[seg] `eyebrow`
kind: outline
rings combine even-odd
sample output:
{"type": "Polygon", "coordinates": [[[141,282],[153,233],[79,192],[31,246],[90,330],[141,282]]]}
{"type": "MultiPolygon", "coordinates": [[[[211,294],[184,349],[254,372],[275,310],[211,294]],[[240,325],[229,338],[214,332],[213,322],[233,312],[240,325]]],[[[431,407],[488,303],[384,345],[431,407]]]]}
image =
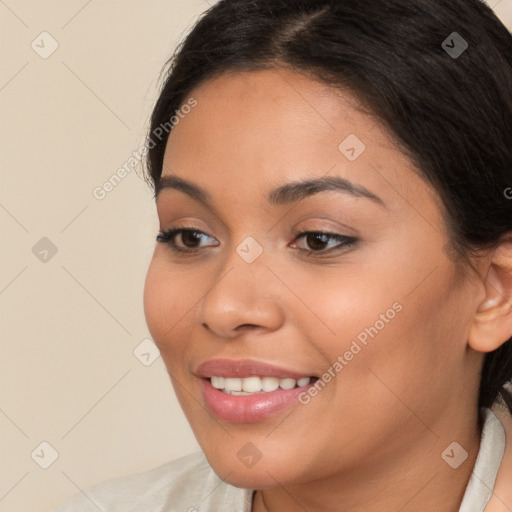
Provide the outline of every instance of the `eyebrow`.
{"type": "MultiPolygon", "coordinates": [[[[382,199],[361,185],[353,183],[345,178],[339,177],[325,177],[300,181],[290,182],[272,190],[268,196],[268,200],[271,205],[278,206],[297,202],[321,192],[330,191],[334,191],[346,193],[356,197],[369,199],[387,209],[386,205],[382,199]]],[[[212,196],[208,192],[197,185],[183,178],[173,175],[161,177],[156,185],[154,199],[157,199],[160,194],[163,190],[170,189],[178,190],[199,201],[211,207],[213,200],[212,196]]]]}

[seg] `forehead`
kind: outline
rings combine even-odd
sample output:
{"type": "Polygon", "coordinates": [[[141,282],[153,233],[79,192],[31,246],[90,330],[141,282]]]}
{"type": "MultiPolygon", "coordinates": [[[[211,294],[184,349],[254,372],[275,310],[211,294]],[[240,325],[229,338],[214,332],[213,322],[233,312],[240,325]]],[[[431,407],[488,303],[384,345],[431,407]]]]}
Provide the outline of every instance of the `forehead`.
{"type": "MultiPolygon", "coordinates": [[[[208,139],[198,140],[196,144],[207,143],[228,136],[235,142],[265,140],[267,149],[277,147],[284,151],[299,141],[308,141],[307,150],[322,145],[337,150],[340,136],[348,130],[354,133],[367,132],[376,125],[376,118],[361,113],[362,107],[350,92],[340,92],[320,82],[293,71],[284,69],[265,70],[244,72],[230,72],[203,83],[190,94],[199,103],[187,117],[189,122],[180,122],[181,130],[176,127],[169,138],[170,143],[184,131],[184,123],[192,130],[209,129],[215,124],[215,130],[208,133],[208,139]]],[[[378,130],[371,135],[375,142],[390,144],[385,133],[378,130]]]]}
{"type": "Polygon", "coordinates": [[[414,170],[413,164],[394,146],[392,139],[377,118],[364,112],[358,100],[348,92],[341,92],[301,74],[285,69],[270,70],[227,73],[203,83],[190,94],[198,103],[172,130],[167,144],[162,175],[175,175],[189,179],[219,195],[227,195],[236,200],[246,190],[264,192],[290,181],[330,175],[341,177],[360,184],[370,190],[377,190],[386,203],[393,205],[407,197],[436,196],[414,170]],[[345,152],[355,147],[355,155],[345,152]]]}

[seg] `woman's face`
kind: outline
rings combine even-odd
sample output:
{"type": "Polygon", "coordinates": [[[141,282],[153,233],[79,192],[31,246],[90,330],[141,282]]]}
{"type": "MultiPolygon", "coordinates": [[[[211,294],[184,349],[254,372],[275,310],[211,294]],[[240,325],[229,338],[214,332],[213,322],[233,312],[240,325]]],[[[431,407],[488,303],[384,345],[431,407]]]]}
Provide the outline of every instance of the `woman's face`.
{"type": "Polygon", "coordinates": [[[377,120],[354,109],[355,99],[291,71],[270,70],[223,75],[198,87],[191,96],[198,103],[173,127],[166,150],[162,177],[185,180],[202,191],[202,197],[168,180],[156,198],[161,231],[177,227],[193,230],[171,239],[182,252],[174,253],[169,243],[157,242],[146,280],[144,306],[149,330],[162,355],[178,398],[197,439],[215,472],[236,486],[260,489],[293,482],[309,482],[348,471],[353,479],[370,466],[374,472],[428,446],[436,451],[440,465],[446,465],[439,455],[453,440],[454,418],[475,408],[478,360],[466,345],[471,319],[480,298],[469,281],[460,281],[446,250],[447,241],[437,194],[413,172],[412,164],[394,146],[377,120]],[[230,394],[216,388],[241,389],[257,391],[247,395],[230,394]],[[326,184],[293,189],[302,182],[327,179],[326,184]],[[320,379],[290,390],[302,376],[320,379]]]}

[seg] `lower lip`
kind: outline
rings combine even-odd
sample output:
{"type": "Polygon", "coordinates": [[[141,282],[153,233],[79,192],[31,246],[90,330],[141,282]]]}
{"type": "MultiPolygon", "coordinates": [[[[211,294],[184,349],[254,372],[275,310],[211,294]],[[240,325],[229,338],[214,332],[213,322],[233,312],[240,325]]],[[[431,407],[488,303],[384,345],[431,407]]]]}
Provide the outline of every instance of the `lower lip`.
{"type": "Polygon", "coordinates": [[[247,395],[229,395],[213,387],[209,379],[200,379],[200,381],[206,404],[212,413],[220,419],[234,423],[248,423],[260,421],[269,418],[274,414],[294,404],[300,403],[298,399],[299,395],[307,390],[314,385],[314,382],[302,387],[299,387],[288,390],[278,390],[270,392],[247,395]]]}

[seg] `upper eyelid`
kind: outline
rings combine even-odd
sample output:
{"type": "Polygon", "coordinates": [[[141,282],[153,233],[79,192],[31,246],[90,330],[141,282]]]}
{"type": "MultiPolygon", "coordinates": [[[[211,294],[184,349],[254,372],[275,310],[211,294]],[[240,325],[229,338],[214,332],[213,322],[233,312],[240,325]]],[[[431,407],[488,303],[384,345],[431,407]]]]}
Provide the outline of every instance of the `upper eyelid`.
{"type": "MultiPolygon", "coordinates": [[[[344,233],[340,233],[335,230],[331,230],[330,228],[316,228],[318,229],[311,228],[309,229],[303,228],[299,229],[293,229],[292,232],[294,236],[298,236],[302,234],[309,233],[322,233],[327,235],[336,236],[344,236],[348,238],[355,238],[360,235],[354,235],[344,233]]],[[[186,226],[178,224],[167,229],[163,229],[160,231],[164,233],[169,232],[177,232],[190,231],[200,233],[212,238],[217,239],[204,230],[200,228],[193,226],[186,226]]]]}
{"type": "MultiPolygon", "coordinates": [[[[284,208],[293,209],[302,203],[320,200],[322,205],[330,202],[329,198],[346,195],[353,198],[365,199],[391,213],[390,208],[382,199],[358,184],[352,184],[344,178],[323,176],[323,178],[292,182],[286,184],[273,191],[270,196],[275,198],[264,206],[265,212],[273,211],[284,208]]],[[[191,201],[198,207],[213,217],[216,224],[232,236],[234,230],[223,220],[221,212],[217,208],[210,194],[196,185],[176,176],[164,176],[161,181],[154,197],[158,213],[161,208],[164,213],[168,207],[167,201],[162,199],[162,192],[167,190],[191,201]]],[[[342,228],[347,229],[353,233],[356,238],[360,235],[356,230],[342,224],[342,228]]],[[[269,231],[273,230],[277,224],[273,223],[269,231]]]]}
{"type": "MultiPolygon", "coordinates": [[[[318,233],[326,235],[329,239],[337,242],[335,246],[327,249],[317,251],[301,248],[295,248],[299,253],[306,254],[312,258],[327,258],[340,256],[352,248],[359,246],[361,241],[360,237],[351,236],[324,230],[294,230],[294,237],[293,242],[295,246],[299,240],[306,240],[307,234],[314,234],[318,233]]],[[[199,229],[183,227],[174,227],[160,233],[161,234],[171,233],[168,240],[160,240],[157,236],[157,241],[170,245],[173,251],[181,256],[200,254],[209,245],[192,248],[180,248],[176,241],[176,237],[185,231],[192,231],[216,240],[214,237],[199,229]]],[[[220,242],[213,246],[218,247],[220,242]]]]}
{"type": "MultiPolygon", "coordinates": [[[[301,224],[305,222],[328,222],[336,224],[338,227],[329,228],[325,227],[318,229],[306,229],[306,228],[298,230],[294,229],[294,232],[302,232],[306,231],[315,232],[326,232],[330,234],[335,234],[344,235],[348,237],[353,237],[358,238],[362,236],[358,230],[344,223],[332,220],[331,215],[324,216],[315,216],[311,211],[312,217],[304,218],[297,222],[301,224]],[[337,233],[338,230],[342,230],[347,231],[344,233],[337,233]]],[[[181,224],[185,222],[178,220],[176,221],[168,223],[174,226],[170,229],[179,229],[177,228],[199,231],[210,236],[207,232],[195,225],[190,226],[181,224]]],[[[221,232],[226,231],[229,236],[233,235],[234,231],[229,225],[227,225],[214,214],[215,219],[214,223],[221,232]]],[[[275,230],[277,226],[281,223],[279,222],[272,221],[269,225],[268,233],[275,230]]],[[[187,221],[192,223],[199,222],[195,219],[187,221]]],[[[167,229],[161,229],[164,231],[167,229]]]]}
{"type": "MultiPolygon", "coordinates": [[[[333,239],[339,238],[356,241],[359,240],[359,236],[350,235],[326,229],[294,229],[293,232],[294,240],[301,238],[308,234],[323,234],[333,239]]],[[[179,225],[165,230],[160,230],[162,234],[171,233],[174,241],[178,235],[184,232],[194,232],[208,237],[219,242],[215,237],[200,229],[194,227],[180,226],[179,225]]]]}

